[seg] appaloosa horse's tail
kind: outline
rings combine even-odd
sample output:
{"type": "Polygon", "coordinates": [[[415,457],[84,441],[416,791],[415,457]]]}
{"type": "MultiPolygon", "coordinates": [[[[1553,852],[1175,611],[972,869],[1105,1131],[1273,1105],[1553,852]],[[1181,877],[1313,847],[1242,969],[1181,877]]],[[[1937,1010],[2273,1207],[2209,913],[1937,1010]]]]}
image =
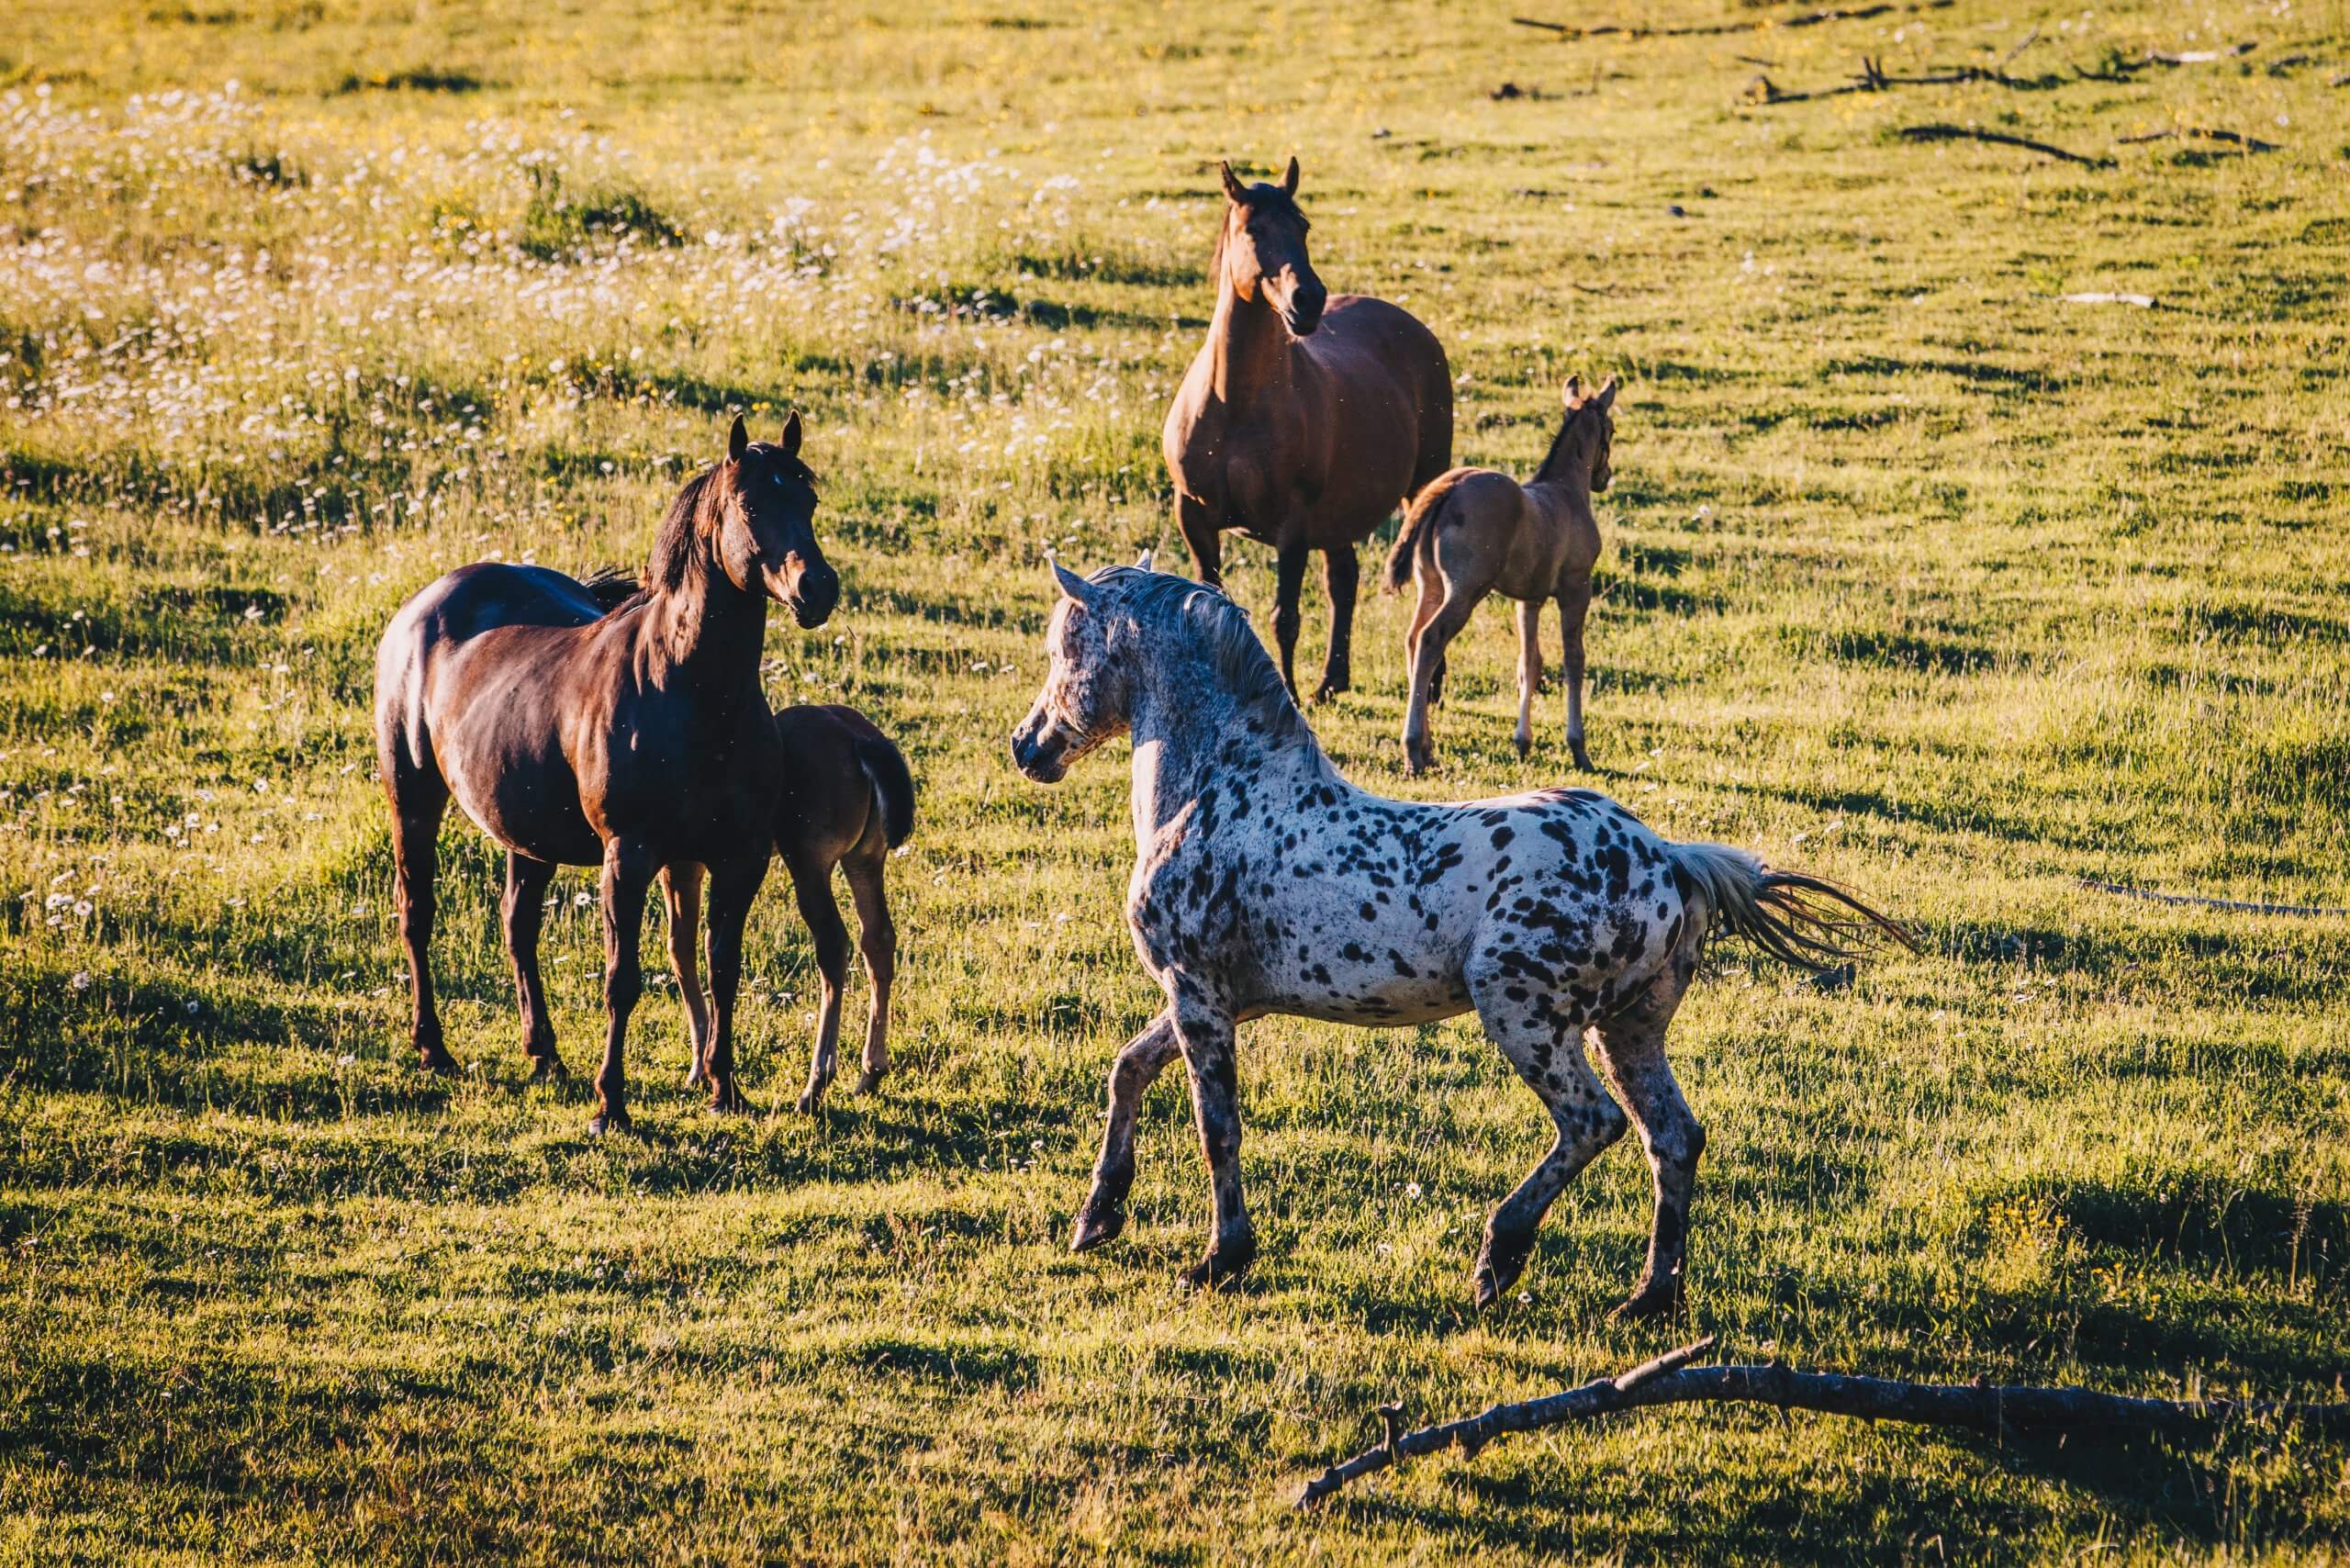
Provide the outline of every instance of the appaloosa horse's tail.
{"type": "Polygon", "coordinates": [[[1715,844],[1693,843],[1672,846],[1670,855],[1687,889],[1702,898],[1707,907],[1707,934],[1725,930],[1791,966],[1809,969],[1849,958],[1880,932],[1908,950],[1917,951],[1916,940],[1904,927],[1833,882],[1797,872],[1771,870],[1746,850],[1715,844]]]}

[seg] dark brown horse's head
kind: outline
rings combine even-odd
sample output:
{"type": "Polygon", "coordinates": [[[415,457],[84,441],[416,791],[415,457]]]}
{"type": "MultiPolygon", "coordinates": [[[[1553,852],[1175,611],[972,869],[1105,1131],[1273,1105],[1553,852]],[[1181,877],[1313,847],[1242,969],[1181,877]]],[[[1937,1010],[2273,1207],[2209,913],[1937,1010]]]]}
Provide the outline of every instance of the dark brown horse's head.
{"type": "Polygon", "coordinates": [[[1617,380],[1612,374],[1595,391],[1584,388],[1579,375],[1570,376],[1561,392],[1566,417],[1536,477],[1538,481],[1558,479],[1578,471],[1586,476],[1593,493],[1606,490],[1611,482],[1612,406],[1617,388],[1617,380]]]}
{"type": "Polygon", "coordinates": [[[1310,226],[1294,200],[1301,172],[1293,156],[1280,185],[1260,183],[1244,187],[1228,162],[1222,165],[1222,180],[1228,202],[1217,244],[1214,268],[1221,286],[1228,287],[1244,302],[1254,302],[1260,295],[1276,310],[1290,331],[1300,338],[1313,333],[1318,325],[1328,293],[1310,264],[1305,238],[1310,226]]]}
{"type": "Polygon", "coordinates": [[[796,410],[788,417],[778,442],[752,442],[739,415],[731,426],[727,460],[687,484],[664,522],[645,577],[647,588],[674,590],[681,587],[697,555],[714,566],[741,592],[771,598],[788,608],[804,629],[824,622],[839,599],[839,579],[818,548],[811,523],[817,500],[812,474],[799,458],[802,425],[796,410]]]}

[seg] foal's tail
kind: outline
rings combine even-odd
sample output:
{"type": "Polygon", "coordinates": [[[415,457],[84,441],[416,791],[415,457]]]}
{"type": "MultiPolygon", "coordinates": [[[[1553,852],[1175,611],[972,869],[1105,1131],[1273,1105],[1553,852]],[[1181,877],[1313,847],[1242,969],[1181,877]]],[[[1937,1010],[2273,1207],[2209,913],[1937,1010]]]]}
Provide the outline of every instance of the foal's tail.
{"type": "Polygon", "coordinates": [[[1686,884],[1703,899],[1707,908],[1707,934],[1723,929],[1790,965],[1808,969],[1852,957],[1881,935],[1914,952],[1919,945],[1908,930],[1835,883],[1798,872],[1771,870],[1748,851],[1726,846],[1693,842],[1671,846],[1670,855],[1686,884]]]}
{"type": "Polygon", "coordinates": [[[1432,481],[1412,500],[1386,562],[1382,587],[1389,594],[1400,593],[1412,580],[1418,552],[1425,542],[1433,539],[1438,516],[1455,487],[1449,474],[1432,481]]]}
{"type": "Polygon", "coordinates": [[[893,850],[906,841],[914,825],[916,791],[914,781],[901,750],[888,738],[876,734],[856,738],[853,754],[872,785],[882,806],[885,841],[893,850]]]}

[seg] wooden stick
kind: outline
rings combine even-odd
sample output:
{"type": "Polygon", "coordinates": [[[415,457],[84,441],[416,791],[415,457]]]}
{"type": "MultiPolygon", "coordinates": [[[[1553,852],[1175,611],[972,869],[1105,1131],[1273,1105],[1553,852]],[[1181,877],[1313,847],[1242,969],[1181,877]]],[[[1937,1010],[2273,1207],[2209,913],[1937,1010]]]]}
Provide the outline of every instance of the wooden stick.
{"type": "Polygon", "coordinates": [[[2330,1431],[2350,1432],[2350,1403],[2149,1399],[2067,1387],[1994,1386],[1984,1379],[1969,1384],[1937,1385],[1852,1375],[1803,1372],[1775,1365],[1689,1366],[1717,1343],[1710,1336],[1627,1372],[1536,1399],[1493,1406],[1479,1416],[1394,1436],[1390,1423],[1386,1440],[1305,1482],[1295,1506],[1307,1509],[1350,1482],[1410,1458],[1459,1445],[1469,1457],[1501,1437],[1650,1406],[1697,1402],[1745,1403],[1913,1424],[1954,1427],[1999,1438],[2013,1430],[2048,1433],[2108,1429],[2192,1432],[2235,1419],[2290,1420],[2330,1431]]]}
{"type": "Polygon", "coordinates": [[[1955,140],[1970,140],[1995,144],[2015,146],[2051,156],[2086,167],[2108,168],[2115,165],[2111,158],[2084,155],[2053,145],[2008,134],[1953,125],[1938,123],[1902,128],[1898,133],[1904,140],[1919,141],[1955,140]]]}
{"type": "Polygon", "coordinates": [[[2282,904],[2225,899],[2199,895],[2165,893],[2121,884],[2084,878],[2078,879],[2080,885],[2089,890],[2173,905],[2183,905],[2276,915],[2314,917],[2350,917],[2350,908],[2282,904]]]}
{"type": "Polygon", "coordinates": [[[2228,129],[2189,127],[2165,129],[2120,138],[2118,142],[2124,145],[2138,144],[2170,139],[2196,139],[2214,140],[2240,146],[2249,151],[2264,152],[2280,150],[2278,145],[2228,129]]]}

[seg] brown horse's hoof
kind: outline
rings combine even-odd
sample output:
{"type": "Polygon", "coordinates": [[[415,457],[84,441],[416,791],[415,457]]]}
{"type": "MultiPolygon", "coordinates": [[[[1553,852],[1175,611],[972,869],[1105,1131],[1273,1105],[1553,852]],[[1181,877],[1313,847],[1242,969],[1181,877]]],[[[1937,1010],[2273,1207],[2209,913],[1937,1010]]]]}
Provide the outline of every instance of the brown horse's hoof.
{"type": "Polygon", "coordinates": [[[457,1059],[443,1047],[435,1046],[421,1052],[420,1062],[420,1071],[439,1076],[459,1076],[464,1070],[457,1059]]]}
{"type": "Polygon", "coordinates": [[[1313,698],[1313,702],[1317,705],[1325,703],[1337,696],[1350,690],[1350,681],[1343,677],[1334,680],[1326,678],[1317,689],[1313,698]]]}
{"type": "Polygon", "coordinates": [[[1573,763],[1576,769],[1583,772],[1595,772],[1596,769],[1586,750],[1582,745],[1574,745],[1572,749],[1573,763]]]}
{"type": "Polygon", "coordinates": [[[1214,1246],[1204,1259],[1186,1273],[1187,1286],[1194,1291],[1213,1292],[1225,1287],[1246,1273],[1255,1260],[1257,1249],[1253,1238],[1231,1244],[1214,1246]]]}
{"type": "Polygon", "coordinates": [[[558,1083],[567,1081],[569,1071],[558,1057],[546,1056],[534,1058],[534,1066],[529,1081],[532,1083],[558,1083]]]}
{"type": "Polygon", "coordinates": [[[811,1084],[804,1090],[794,1104],[798,1114],[812,1115],[819,1112],[828,1085],[821,1084],[811,1084]]]}
{"type": "Polygon", "coordinates": [[[862,1071],[854,1090],[855,1093],[860,1095],[873,1094],[878,1091],[886,1070],[873,1069],[862,1071]]]}
{"type": "Polygon", "coordinates": [[[719,1114],[737,1114],[749,1113],[753,1108],[752,1103],[733,1082],[729,1082],[722,1088],[714,1088],[710,1105],[711,1112],[719,1114]]]}
{"type": "Polygon", "coordinates": [[[1095,1249],[1117,1238],[1123,1232],[1128,1220],[1122,1204],[1089,1202],[1076,1220],[1069,1246],[1070,1252],[1080,1254],[1095,1249]]]}
{"type": "Polygon", "coordinates": [[[634,1132],[632,1122],[625,1110],[612,1110],[599,1113],[588,1124],[588,1131],[590,1137],[600,1137],[610,1134],[631,1134],[634,1132]]]}
{"type": "Polygon", "coordinates": [[[1610,1312],[1609,1321],[1641,1321],[1679,1316],[1685,1303],[1679,1280],[1676,1276],[1662,1282],[1643,1281],[1627,1299],[1610,1312]]]}

